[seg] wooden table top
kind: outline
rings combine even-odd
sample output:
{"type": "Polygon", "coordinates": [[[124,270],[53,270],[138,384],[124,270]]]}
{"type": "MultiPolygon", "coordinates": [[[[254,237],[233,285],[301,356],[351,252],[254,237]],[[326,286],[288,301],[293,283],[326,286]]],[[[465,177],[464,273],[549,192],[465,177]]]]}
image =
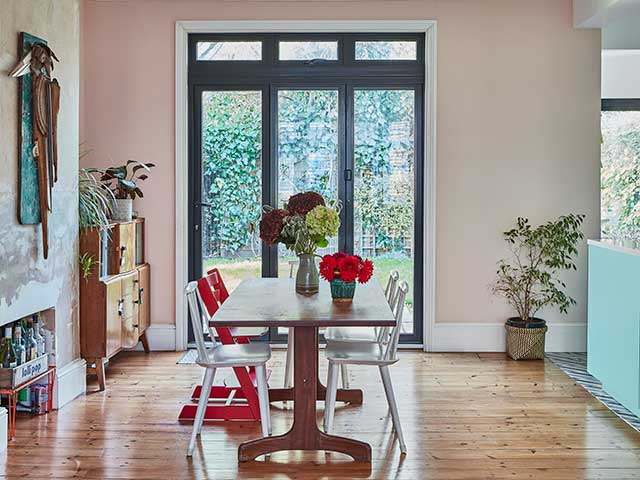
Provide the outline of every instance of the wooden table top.
{"type": "Polygon", "coordinates": [[[222,305],[209,322],[210,326],[242,327],[247,326],[290,327],[316,326],[320,327],[337,326],[394,326],[396,322],[380,284],[373,279],[367,283],[357,285],[353,302],[332,302],[329,283],[321,279],[319,293],[309,296],[295,293],[295,283],[294,279],[260,278],[243,280],[222,305]]]}

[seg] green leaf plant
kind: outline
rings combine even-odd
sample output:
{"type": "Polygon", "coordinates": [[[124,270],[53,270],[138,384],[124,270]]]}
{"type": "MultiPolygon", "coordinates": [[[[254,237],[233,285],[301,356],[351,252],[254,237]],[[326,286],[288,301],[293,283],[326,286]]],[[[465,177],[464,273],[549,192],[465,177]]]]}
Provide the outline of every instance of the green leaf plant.
{"type": "Polygon", "coordinates": [[[560,270],[577,270],[573,258],[577,253],[577,243],[585,237],[580,229],[585,217],[581,214],[570,214],[533,228],[528,219],[519,217],[514,228],[502,233],[512,253],[511,258],[500,260],[497,265],[497,277],[492,287],[493,294],[504,297],[517,313],[521,320],[528,323],[541,308],[555,306],[562,313],[566,314],[568,309],[577,302],[563,291],[567,285],[557,276],[560,270]]]}
{"type": "Polygon", "coordinates": [[[79,256],[79,264],[82,275],[84,280],[88,282],[88,279],[92,273],[91,269],[95,266],[99,265],[100,262],[94,258],[94,256],[86,252],[79,256]]]}
{"type": "MultiPolygon", "coordinates": [[[[78,200],[79,228],[97,228],[103,231],[109,231],[109,216],[111,212],[114,199],[114,194],[95,177],[104,175],[105,171],[95,168],[80,168],[78,174],[78,189],[79,193],[78,200]]],[[[79,158],[82,159],[89,154],[88,150],[80,152],[79,158]]]]}
{"type": "Polygon", "coordinates": [[[138,184],[138,183],[147,179],[148,175],[145,173],[138,174],[140,170],[150,172],[151,168],[156,166],[152,163],[143,163],[133,160],[128,160],[125,165],[110,167],[106,169],[100,179],[113,194],[116,199],[125,199],[129,198],[134,199],[137,197],[143,198],[143,193],[138,184]]]}

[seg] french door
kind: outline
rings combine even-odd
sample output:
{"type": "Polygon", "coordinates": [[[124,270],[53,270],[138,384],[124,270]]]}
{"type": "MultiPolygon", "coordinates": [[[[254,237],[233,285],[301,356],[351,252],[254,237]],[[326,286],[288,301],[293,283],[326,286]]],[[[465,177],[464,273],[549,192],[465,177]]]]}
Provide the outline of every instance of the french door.
{"type": "MultiPolygon", "coordinates": [[[[411,288],[405,307],[401,341],[421,344],[422,332],[422,181],[423,103],[424,73],[418,52],[424,47],[420,35],[389,36],[389,42],[415,43],[415,60],[364,60],[362,66],[356,62],[358,43],[381,43],[387,36],[313,35],[304,36],[278,35],[194,35],[190,40],[189,92],[190,96],[189,277],[198,278],[212,268],[218,268],[231,291],[246,277],[288,277],[296,273],[296,257],[282,246],[269,248],[260,242],[257,230],[263,204],[281,208],[292,194],[312,190],[341,205],[341,231],[319,255],[340,250],[370,258],[375,264],[375,276],[384,287],[390,272],[396,269],[411,288]],[[222,55],[223,60],[200,60],[206,44],[208,55],[222,55]],[[314,57],[306,60],[281,60],[301,53],[314,57]],[[331,45],[337,48],[332,58],[331,45]]],[[[286,331],[271,330],[270,340],[282,341],[286,331]]]]}

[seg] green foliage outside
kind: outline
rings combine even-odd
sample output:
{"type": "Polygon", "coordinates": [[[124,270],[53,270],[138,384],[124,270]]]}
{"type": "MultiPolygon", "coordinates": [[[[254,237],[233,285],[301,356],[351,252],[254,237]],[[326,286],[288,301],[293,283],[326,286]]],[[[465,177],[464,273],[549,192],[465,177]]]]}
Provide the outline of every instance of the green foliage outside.
{"type": "MultiPolygon", "coordinates": [[[[259,256],[260,246],[254,228],[261,215],[261,94],[257,92],[220,92],[206,92],[203,101],[203,201],[213,204],[213,208],[203,208],[203,257],[238,255],[240,249],[247,245],[259,256]]],[[[356,218],[361,220],[362,232],[374,232],[376,251],[403,251],[405,238],[412,238],[413,222],[413,92],[388,90],[356,91],[355,139],[356,218]],[[394,127],[400,121],[410,129],[410,133],[394,134],[394,127]],[[392,157],[400,160],[396,166],[392,166],[392,157]]],[[[327,159],[337,158],[337,91],[322,91],[288,90],[279,92],[278,145],[280,162],[279,183],[281,191],[295,193],[312,189],[329,199],[336,198],[337,171],[327,159]]]]}
{"type": "MultiPolygon", "coordinates": [[[[262,201],[261,194],[261,92],[206,92],[203,98],[203,131],[202,140],[203,162],[203,198],[214,206],[210,208],[203,208],[203,257],[207,258],[215,254],[224,255],[233,255],[242,247],[249,243],[253,236],[249,229],[249,224],[255,224],[260,217],[262,201]]],[[[251,245],[256,254],[260,251],[258,242],[254,240],[251,245]]]]}
{"type": "Polygon", "coordinates": [[[602,130],[603,134],[602,151],[601,188],[603,234],[610,238],[640,240],[640,112],[602,112],[602,130]]]}

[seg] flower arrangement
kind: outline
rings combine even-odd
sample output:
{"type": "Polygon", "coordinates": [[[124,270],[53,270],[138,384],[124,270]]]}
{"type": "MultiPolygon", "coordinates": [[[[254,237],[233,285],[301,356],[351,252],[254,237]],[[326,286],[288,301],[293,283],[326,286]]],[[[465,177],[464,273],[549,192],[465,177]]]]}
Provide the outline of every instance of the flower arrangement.
{"type": "Polygon", "coordinates": [[[356,280],[360,283],[366,283],[371,279],[374,268],[373,263],[367,259],[363,260],[360,256],[354,255],[348,255],[342,252],[339,252],[332,255],[324,255],[320,264],[320,275],[328,281],[339,279],[345,282],[355,282],[356,280]]]}
{"type": "Polygon", "coordinates": [[[373,263],[369,260],[356,255],[348,255],[342,252],[339,252],[332,255],[324,255],[320,264],[320,275],[325,279],[330,282],[332,297],[336,300],[350,300],[354,297],[356,283],[366,283],[371,279],[374,269],[373,263]]]}
{"type": "Polygon", "coordinates": [[[324,198],[316,192],[304,192],[291,196],[283,209],[273,209],[266,207],[259,225],[260,237],[267,245],[272,246],[278,243],[282,243],[290,250],[298,255],[309,254],[314,254],[318,248],[328,247],[328,238],[337,235],[340,224],[338,209],[326,205],[324,198]]]}

